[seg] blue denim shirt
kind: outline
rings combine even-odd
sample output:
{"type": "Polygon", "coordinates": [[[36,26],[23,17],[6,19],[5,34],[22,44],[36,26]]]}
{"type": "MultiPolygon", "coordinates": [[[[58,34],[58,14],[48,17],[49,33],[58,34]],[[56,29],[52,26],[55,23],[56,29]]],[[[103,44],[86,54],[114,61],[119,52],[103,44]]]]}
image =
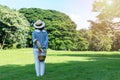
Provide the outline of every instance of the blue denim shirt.
{"type": "Polygon", "coordinates": [[[48,47],[48,33],[44,30],[41,31],[36,29],[36,30],[33,31],[32,34],[33,48],[37,48],[37,47],[34,42],[37,40],[39,41],[42,47],[42,48],[47,49],[48,47]]]}

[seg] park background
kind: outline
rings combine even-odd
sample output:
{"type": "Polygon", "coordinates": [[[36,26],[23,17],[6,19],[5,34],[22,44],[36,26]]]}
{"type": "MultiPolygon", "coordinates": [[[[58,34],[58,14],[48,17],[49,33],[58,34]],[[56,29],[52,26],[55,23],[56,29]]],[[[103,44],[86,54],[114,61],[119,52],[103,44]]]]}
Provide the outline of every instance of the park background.
{"type": "MultiPolygon", "coordinates": [[[[95,16],[96,20],[85,20],[91,24],[87,27],[82,25],[78,25],[74,19],[72,19],[66,14],[62,12],[54,10],[37,8],[23,8],[25,7],[15,10],[17,9],[12,9],[6,6],[2,5],[0,5],[0,28],[0,47],[1,49],[18,48],[32,47],[32,43],[31,36],[32,31],[34,30],[33,25],[34,22],[39,19],[43,20],[46,24],[45,29],[47,30],[49,38],[49,48],[55,50],[59,50],[86,51],[119,51],[120,47],[120,29],[119,25],[120,20],[119,15],[119,0],[111,1],[113,0],[108,0],[98,1],[90,0],[87,2],[94,1],[92,5],[91,3],[92,8],[91,11],[92,12],[99,14],[95,16]],[[79,27],[81,27],[81,29],[76,29],[79,27]]],[[[86,9],[83,8],[83,13],[85,9],[86,14],[87,13],[89,13],[89,11],[87,12],[86,9]]],[[[75,9],[79,9],[80,4],[77,8],[75,6],[74,11],[75,9]]],[[[88,17],[92,15],[84,15],[85,17],[87,16],[88,17]]],[[[81,23],[82,21],[83,20],[79,21],[81,23]]],[[[69,6],[74,6],[72,5],[71,5],[69,6]]],[[[82,13],[82,11],[80,11],[81,13],[82,13]]],[[[82,14],[80,14],[78,15],[82,15],[82,14]]],[[[79,0],[75,0],[77,1],[79,0]]]]}
{"type": "MultiPolygon", "coordinates": [[[[1,47],[0,56],[0,80],[39,80],[39,78],[35,77],[34,67],[34,63],[32,51],[32,39],[31,34],[34,29],[33,24],[36,20],[40,19],[46,23],[45,30],[47,30],[49,39],[49,47],[47,56],[46,61],[46,74],[40,79],[44,80],[73,80],[71,79],[80,80],[120,80],[120,68],[119,70],[120,62],[120,8],[120,1],[118,0],[87,0],[89,1],[93,1],[92,5],[91,3],[92,8],[91,12],[93,12],[97,13],[96,17],[96,20],[86,20],[90,25],[86,29],[86,26],[82,26],[82,28],[78,29],[78,21],[77,23],[67,14],[63,12],[52,9],[45,9],[36,7],[32,7],[28,8],[27,7],[23,7],[19,9],[14,9],[2,4],[0,6],[0,49],[1,47]]],[[[88,5],[83,5],[86,6],[88,5]]]]}

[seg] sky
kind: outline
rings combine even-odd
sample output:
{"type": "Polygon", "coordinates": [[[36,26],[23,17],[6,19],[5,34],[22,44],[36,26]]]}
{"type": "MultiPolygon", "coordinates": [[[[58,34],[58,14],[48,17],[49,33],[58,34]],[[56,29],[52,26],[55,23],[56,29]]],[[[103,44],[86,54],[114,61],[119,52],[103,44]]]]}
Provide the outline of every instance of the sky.
{"type": "Polygon", "coordinates": [[[74,21],[77,26],[77,30],[82,29],[88,29],[90,27],[90,23],[88,22],[87,21],[87,20],[91,20],[95,21],[96,19],[96,15],[97,17],[98,13],[92,12],[92,2],[93,4],[94,0],[0,0],[0,4],[5,5],[11,8],[12,9],[17,9],[17,10],[21,8],[36,8],[47,9],[56,10],[64,13],[70,17],[72,21],[74,21]]]}

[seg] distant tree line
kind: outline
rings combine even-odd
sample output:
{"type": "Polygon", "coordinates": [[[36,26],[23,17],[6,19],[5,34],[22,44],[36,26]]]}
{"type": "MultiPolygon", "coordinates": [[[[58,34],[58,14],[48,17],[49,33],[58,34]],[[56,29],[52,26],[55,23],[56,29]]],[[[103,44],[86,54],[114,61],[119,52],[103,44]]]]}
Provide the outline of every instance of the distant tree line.
{"type": "Polygon", "coordinates": [[[120,10],[120,4],[119,6],[120,1],[118,0],[114,0],[118,3],[116,3],[114,1],[114,5],[111,5],[107,6],[104,1],[95,1],[93,5],[93,11],[97,12],[101,12],[100,13],[97,17],[98,19],[97,21],[93,21],[89,20],[90,24],[91,22],[91,27],[88,29],[86,29],[76,30],[76,25],[66,14],[53,10],[46,10],[38,8],[22,8],[19,10],[13,10],[5,6],[0,5],[0,45],[1,43],[0,47],[1,49],[10,48],[15,48],[32,47],[32,39],[31,34],[34,29],[33,24],[36,20],[40,19],[44,21],[46,24],[46,25],[45,29],[47,30],[49,38],[49,48],[55,50],[67,50],[86,51],[113,51],[117,50],[116,51],[120,50],[120,22],[113,22],[114,17],[115,18],[119,18],[120,17],[120,13],[119,8],[120,10]],[[115,11],[116,11],[116,13],[112,12],[115,11]]]}

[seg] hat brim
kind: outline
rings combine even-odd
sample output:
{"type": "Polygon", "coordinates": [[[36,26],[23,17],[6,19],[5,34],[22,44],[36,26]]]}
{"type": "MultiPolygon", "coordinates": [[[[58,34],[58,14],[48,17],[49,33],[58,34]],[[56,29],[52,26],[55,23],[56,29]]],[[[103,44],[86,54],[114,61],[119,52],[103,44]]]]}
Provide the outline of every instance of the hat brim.
{"type": "Polygon", "coordinates": [[[45,27],[45,23],[43,21],[41,26],[36,26],[36,23],[35,23],[32,25],[36,28],[41,28],[45,27]]]}

